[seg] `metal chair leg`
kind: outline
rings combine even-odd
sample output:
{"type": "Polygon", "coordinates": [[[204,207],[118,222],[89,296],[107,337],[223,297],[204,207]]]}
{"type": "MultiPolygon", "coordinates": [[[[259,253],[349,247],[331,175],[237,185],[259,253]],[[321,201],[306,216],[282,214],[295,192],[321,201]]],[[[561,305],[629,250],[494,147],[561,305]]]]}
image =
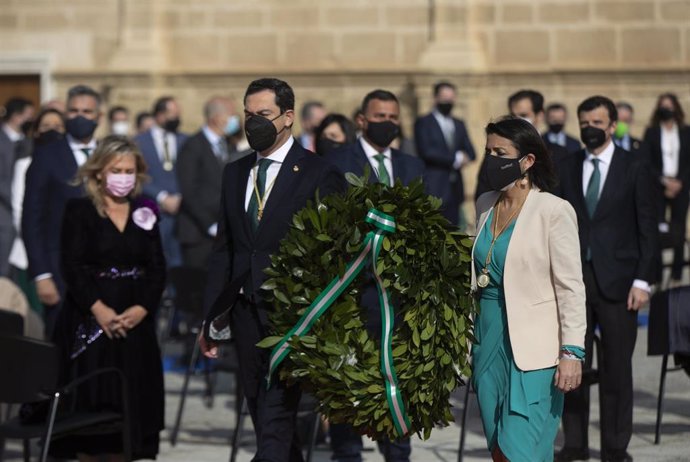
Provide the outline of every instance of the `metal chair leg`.
{"type": "Polygon", "coordinates": [[[667,370],[668,358],[667,354],[663,356],[661,370],[659,388],[657,407],[657,416],[655,428],[655,437],[654,444],[657,445],[660,443],[660,430],[663,411],[663,401],[665,389],[665,382],[667,370]]]}
{"type": "Polygon", "coordinates": [[[463,462],[463,453],[465,444],[466,432],[466,423],[468,411],[470,388],[471,390],[471,383],[468,379],[468,383],[466,385],[466,389],[464,398],[464,402],[461,421],[461,431],[459,447],[458,452],[458,457],[457,462],[463,462]]]}
{"type": "Polygon", "coordinates": [[[193,373],[200,350],[198,342],[195,342],[191,357],[190,362],[186,371],[178,408],[175,424],[171,433],[171,445],[174,446],[176,445],[184,408],[189,385],[190,378],[193,373]]]}
{"type": "Polygon", "coordinates": [[[321,417],[320,413],[316,412],[314,417],[314,421],[310,435],[310,439],[308,448],[307,453],[306,462],[312,462],[314,448],[315,448],[318,435],[319,427],[320,427],[321,417]]]}
{"type": "Polygon", "coordinates": [[[237,407],[240,409],[237,415],[235,428],[233,432],[231,446],[231,452],[229,462],[235,462],[237,455],[239,443],[239,437],[242,430],[243,425],[246,412],[246,400],[242,397],[241,405],[237,407]]]}
{"type": "Polygon", "coordinates": [[[60,398],[60,393],[56,392],[53,397],[51,404],[50,412],[49,416],[47,429],[44,437],[43,446],[41,450],[40,461],[42,462],[46,462],[47,460],[49,448],[54,426],[54,423],[56,418],[57,410],[60,398]]]}
{"type": "Polygon", "coordinates": [[[28,439],[24,439],[23,442],[23,458],[24,462],[31,462],[31,455],[30,440],[28,439]]]}

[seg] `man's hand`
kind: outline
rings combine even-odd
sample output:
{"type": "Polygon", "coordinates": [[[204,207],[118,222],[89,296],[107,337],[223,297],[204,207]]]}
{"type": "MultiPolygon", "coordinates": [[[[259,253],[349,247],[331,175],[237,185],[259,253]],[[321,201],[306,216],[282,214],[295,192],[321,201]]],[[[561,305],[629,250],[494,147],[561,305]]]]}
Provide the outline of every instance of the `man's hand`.
{"type": "Polygon", "coordinates": [[[52,277],[36,281],[36,287],[39,299],[44,305],[51,306],[57,305],[61,299],[58,291],[54,281],[52,277]]]}
{"type": "Polygon", "coordinates": [[[665,188],[664,190],[664,194],[666,198],[673,199],[681,192],[683,185],[682,181],[675,178],[665,177],[662,181],[665,188]]]}
{"type": "Polygon", "coordinates": [[[178,213],[181,202],[181,195],[177,194],[169,194],[163,199],[162,199],[160,204],[163,211],[169,214],[174,215],[178,213]]]}
{"type": "Polygon", "coordinates": [[[649,301],[649,296],[648,292],[642,289],[636,287],[632,287],[629,293],[627,303],[627,309],[637,311],[649,301]]]}
{"type": "Polygon", "coordinates": [[[571,359],[560,359],[554,378],[554,383],[558,389],[565,393],[574,390],[580,386],[582,377],[582,361],[571,359]]]}
{"type": "Polygon", "coordinates": [[[123,326],[126,330],[130,330],[137,326],[146,316],[147,312],[142,306],[138,305],[133,306],[128,308],[122,313],[115,318],[115,321],[123,326]]]}
{"type": "Polygon", "coordinates": [[[203,328],[201,333],[200,332],[198,340],[201,352],[208,358],[214,359],[218,357],[218,345],[214,342],[210,342],[206,341],[203,332],[203,328]]]}

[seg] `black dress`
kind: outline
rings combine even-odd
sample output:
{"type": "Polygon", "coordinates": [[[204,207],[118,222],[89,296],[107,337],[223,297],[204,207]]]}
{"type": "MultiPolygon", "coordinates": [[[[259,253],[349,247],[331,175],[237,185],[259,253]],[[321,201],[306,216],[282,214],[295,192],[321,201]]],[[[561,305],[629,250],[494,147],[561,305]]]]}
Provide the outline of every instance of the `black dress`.
{"type": "MultiPolygon", "coordinates": [[[[66,382],[101,367],[117,367],[123,371],[127,379],[130,404],[133,459],[149,458],[154,460],[158,452],[159,432],[164,428],[164,394],[162,364],[155,328],[155,315],[165,283],[165,263],[157,224],[147,231],[135,223],[131,214],[142,205],[135,202],[130,203],[130,214],[124,230],[120,232],[109,218],[100,217],[90,199],[80,198],[69,201],[66,206],[61,234],[62,267],[67,291],[53,341],[60,347],[62,361],[61,380],[66,382]],[[73,359],[77,327],[94,321],[89,309],[98,298],[119,313],[134,305],[142,305],[148,312],[144,319],[122,339],[110,339],[103,333],[81,353],[73,359]]],[[[113,375],[106,375],[79,388],[69,405],[69,410],[84,411],[120,411],[119,384],[113,375]]],[[[64,437],[51,443],[51,455],[58,457],[75,457],[76,453],[97,454],[122,452],[122,436],[111,429],[109,434],[64,437]]]]}

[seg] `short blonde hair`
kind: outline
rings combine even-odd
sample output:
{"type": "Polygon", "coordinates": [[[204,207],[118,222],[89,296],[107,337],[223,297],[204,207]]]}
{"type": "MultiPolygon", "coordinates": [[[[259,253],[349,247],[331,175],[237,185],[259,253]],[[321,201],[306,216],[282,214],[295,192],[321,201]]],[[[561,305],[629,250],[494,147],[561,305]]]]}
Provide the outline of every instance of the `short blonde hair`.
{"type": "Polygon", "coordinates": [[[101,180],[98,176],[104,174],[104,169],[114,161],[118,156],[130,155],[134,156],[136,167],[136,184],[129,197],[140,195],[144,181],[148,181],[147,166],[142,154],[135,143],[126,137],[117,135],[110,135],[101,140],[94,151],[77,172],[74,183],[83,185],[87,196],[91,199],[99,214],[105,218],[105,191],[101,180]]]}

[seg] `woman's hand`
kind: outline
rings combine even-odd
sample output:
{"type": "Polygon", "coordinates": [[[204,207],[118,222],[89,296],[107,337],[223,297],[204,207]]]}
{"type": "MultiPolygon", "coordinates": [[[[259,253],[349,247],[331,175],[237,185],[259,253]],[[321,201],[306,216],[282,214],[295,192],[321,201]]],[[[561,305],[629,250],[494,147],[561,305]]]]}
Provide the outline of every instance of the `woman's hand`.
{"type": "Polygon", "coordinates": [[[120,336],[124,331],[117,321],[118,314],[113,309],[106,305],[98,299],[92,306],[90,310],[94,316],[97,322],[106,335],[111,339],[115,336],[120,336]]]}
{"type": "Polygon", "coordinates": [[[139,305],[135,305],[128,308],[114,319],[127,331],[132,329],[135,327],[146,317],[147,313],[146,309],[139,305]]]}
{"type": "Polygon", "coordinates": [[[557,387],[557,388],[565,393],[574,390],[580,386],[582,378],[582,361],[571,359],[561,359],[558,366],[555,374],[554,383],[557,387]]]}

